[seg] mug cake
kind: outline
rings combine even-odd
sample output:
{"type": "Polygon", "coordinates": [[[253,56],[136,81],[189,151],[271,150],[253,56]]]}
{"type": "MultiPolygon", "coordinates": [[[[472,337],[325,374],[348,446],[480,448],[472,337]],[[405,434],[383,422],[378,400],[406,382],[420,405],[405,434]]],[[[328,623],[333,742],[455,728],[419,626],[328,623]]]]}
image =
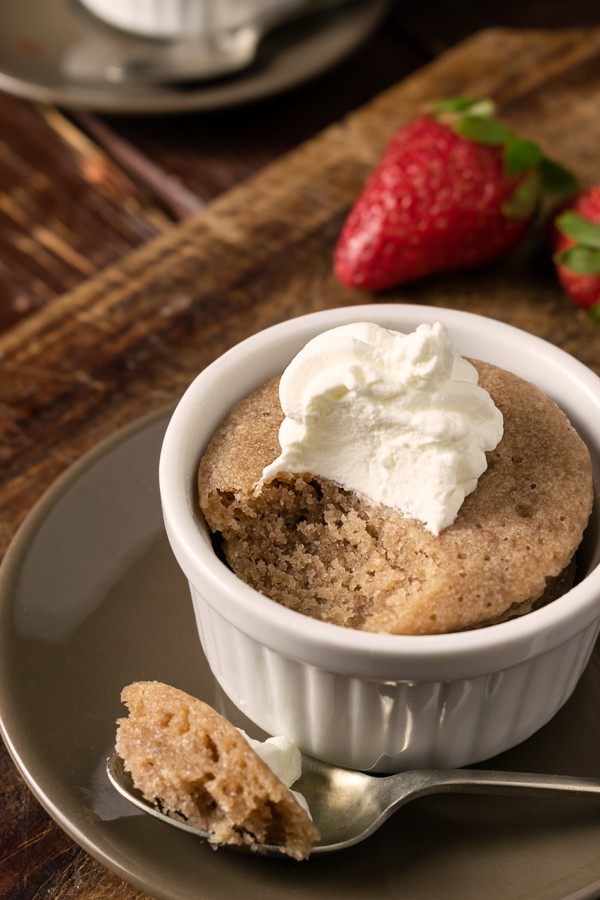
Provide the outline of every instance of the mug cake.
{"type": "Polygon", "coordinates": [[[199,472],[199,503],[227,565],[247,584],[286,607],[329,623],[369,631],[416,635],[458,631],[490,625],[531,611],[563,594],[574,584],[576,551],[590,515],[593,497],[590,453],[562,410],[537,387],[500,367],[479,361],[467,362],[453,352],[441,325],[422,326],[410,335],[402,335],[365,322],[325,332],[300,353],[286,370],[287,384],[275,376],[237,404],[213,436],[202,457],[199,472]],[[429,481],[437,479],[433,497],[422,499],[429,481]],[[406,483],[397,505],[393,492],[403,479],[406,483]],[[290,408],[291,418],[285,418],[279,393],[290,408]],[[287,431],[292,436],[284,453],[280,444],[287,431]],[[418,520],[419,502],[431,520],[418,520]],[[364,482],[358,470],[366,471],[366,490],[354,489],[364,482]],[[365,396],[375,411],[364,412],[365,396]],[[481,430],[485,432],[482,447],[476,445],[481,430]]]}

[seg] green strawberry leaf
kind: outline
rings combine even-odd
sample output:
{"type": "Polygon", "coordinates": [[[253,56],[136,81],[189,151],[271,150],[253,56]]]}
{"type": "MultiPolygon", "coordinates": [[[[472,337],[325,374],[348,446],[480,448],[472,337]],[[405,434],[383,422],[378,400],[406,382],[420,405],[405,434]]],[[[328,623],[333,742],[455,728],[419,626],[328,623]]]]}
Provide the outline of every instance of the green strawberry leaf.
{"type": "Polygon", "coordinates": [[[511,137],[509,130],[499,121],[489,116],[477,116],[468,114],[458,120],[455,126],[456,131],[461,135],[479,143],[495,146],[503,146],[511,137]]]}
{"type": "Polygon", "coordinates": [[[507,218],[514,219],[527,219],[531,217],[535,210],[539,199],[540,189],[540,180],[537,171],[534,169],[517,185],[511,197],[502,205],[502,212],[507,218]]]}
{"type": "Polygon", "coordinates": [[[534,143],[511,135],[505,144],[504,159],[504,167],[507,175],[512,177],[523,173],[538,167],[543,157],[541,149],[534,143]]]}
{"type": "Polygon", "coordinates": [[[545,157],[541,161],[539,168],[542,181],[543,188],[550,193],[564,194],[575,193],[579,187],[579,180],[567,168],[553,160],[545,157]]]}
{"type": "Polygon", "coordinates": [[[568,211],[558,216],[555,223],[560,232],[566,236],[571,238],[579,244],[589,248],[600,248],[600,223],[593,222],[572,211],[568,211]]]}
{"type": "Polygon", "coordinates": [[[600,302],[598,302],[593,306],[592,306],[589,313],[589,317],[593,325],[600,325],[600,302]]]}
{"type": "Polygon", "coordinates": [[[491,99],[449,98],[439,100],[433,105],[434,113],[443,122],[454,129],[461,136],[481,144],[504,149],[503,161],[505,174],[509,177],[516,177],[532,172],[540,173],[535,185],[529,183],[513,196],[507,206],[511,216],[526,217],[536,202],[540,187],[547,192],[561,194],[574,193],[578,187],[578,181],[572,173],[558,162],[544,157],[541,149],[534,143],[516,136],[500,121],[495,117],[495,105],[491,99]],[[520,209],[530,209],[528,213],[522,213],[520,209]]]}
{"type": "Polygon", "coordinates": [[[576,245],[554,255],[554,260],[557,264],[565,266],[577,274],[586,275],[593,275],[600,274],[600,248],[592,248],[576,245]]]}

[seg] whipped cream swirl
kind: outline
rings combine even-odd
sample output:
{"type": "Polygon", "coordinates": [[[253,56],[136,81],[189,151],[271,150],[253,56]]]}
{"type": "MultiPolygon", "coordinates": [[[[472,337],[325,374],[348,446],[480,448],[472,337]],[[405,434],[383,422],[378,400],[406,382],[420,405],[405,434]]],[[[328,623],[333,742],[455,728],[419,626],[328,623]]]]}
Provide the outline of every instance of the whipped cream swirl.
{"type": "Polygon", "coordinates": [[[423,324],[407,336],[370,323],[357,323],[334,328],[313,338],[292,361],[281,378],[280,399],[285,417],[279,432],[281,455],[263,470],[262,482],[270,481],[280,473],[308,473],[319,475],[422,522],[435,536],[453,523],[466,496],[475,489],[478,479],[487,467],[486,452],[495,449],[503,434],[503,418],[487,391],[479,386],[475,366],[455,353],[443,324],[423,324]]]}
{"type": "MultiPolygon", "coordinates": [[[[299,749],[290,739],[284,736],[274,736],[262,741],[251,738],[243,729],[237,728],[255,752],[287,788],[291,788],[298,780],[302,773],[302,757],[299,749]]],[[[301,793],[293,790],[291,792],[302,807],[308,814],[312,818],[306,799],[301,793]]]]}

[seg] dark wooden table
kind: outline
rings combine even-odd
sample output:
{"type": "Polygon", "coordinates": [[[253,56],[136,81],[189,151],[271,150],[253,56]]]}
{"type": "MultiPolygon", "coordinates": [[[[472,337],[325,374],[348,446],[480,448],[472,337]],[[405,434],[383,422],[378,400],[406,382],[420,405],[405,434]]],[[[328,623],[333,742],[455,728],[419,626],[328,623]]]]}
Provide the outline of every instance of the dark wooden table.
{"type": "MultiPolygon", "coordinates": [[[[591,0],[488,3],[407,3],[398,1],[378,31],[349,59],[315,81],[287,94],[238,109],[168,118],[102,116],[43,106],[0,94],[0,378],[0,410],[5,437],[0,478],[4,514],[0,526],[0,556],[41,490],[97,438],[110,433],[137,409],[111,401],[129,375],[119,372],[115,360],[129,352],[141,370],[154,351],[129,322],[120,330],[113,324],[120,313],[120,280],[143,279],[139,255],[131,262],[131,251],[152,245],[148,260],[167,256],[175,242],[173,229],[251,175],[482,28],[501,25],[524,28],[600,25],[600,8],[591,0]],[[59,359],[51,376],[52,341],[60,343],[60,353],[73,352],[73,367],[102,382],[103,396],[86,406],[89,425],[83,439],[76,438],[77,416],[65,411],[77,405],[78,395],[59,359]],[[113,342],[122,337],[121,349],[101,351],[87,335],[86,304],[89,280],[102,273],[92,284],[104,286],[112,306],[104,310],[113,342]],[[63,392],[70,403],[42,405],[36,392],[41,390],[45,401],[63,392]],[[29,449],[38,440],[40,451],[34,459],[29,449]],[[75,310],[71,323],[65,322],[65,309],[75,310]],[[44,374],[35,369],[42,358],[44,374]]],[[[8,898],[130,898],[144,896],[102,867],[64,835],[39,806],[2,748],[0,755],[0,896],[8,898]]],[[[213,349],[190,360],[158,387],[148,375],[154,405],[178,395],[190,373],[235,338],[270,321],[257,304],[251,312],[239,293],[229,301],[227,320],[206,306],[217,337],[213,349]]],[[[596,370],[598,342],[581,318],[575,317],[577,335],[571,330],[568,308],[552,293],[542,301],[558,312],[563,329],[563,346],[572,343],[596,370]]],[[[149,310],[140,303],[132,307],[152,333],[149,310]]],[[[179,331],[169,335],[183,355],[187,346],[179,331]]],[[[533,329],[551,336],[551,327],[533,319],[533,329]]],[[[328,303],[345,302],[349,297],[340,291],[328,303]]],[[[224,222],[228,209],[226,201],[218,214],[224,222]]],[[[178,327],[190,327],[191,315],[178,327]]],[[[299,309],[289,300],[290,313],[299,309]]]]}

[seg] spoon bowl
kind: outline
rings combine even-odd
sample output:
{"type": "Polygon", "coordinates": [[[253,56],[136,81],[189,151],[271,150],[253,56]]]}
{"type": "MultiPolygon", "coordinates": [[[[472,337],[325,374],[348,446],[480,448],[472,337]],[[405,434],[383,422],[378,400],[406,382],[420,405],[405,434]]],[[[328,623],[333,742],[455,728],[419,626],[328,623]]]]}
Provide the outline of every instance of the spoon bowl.
{"type": "MultiPolygon", "coordinates": [[[[302,775],[292,788],[304,795],[322,838],[312,846],[311,856],[342,850],[368,838],[398,809],[413,799],[433,793],[469,793],[556,797],[563,796],[600,798],[600,779],[570,776],[478,770],[472,769],[414,770],[387,776],[376,776],[330,765],[314,758],[303,756],[302,775]]],[[[144,811],[173,826],[207,839],[207,833],[163,813],[136,789],[120,757],[116,753],[107,760],[107,774],[112,784],[122,796],[144,811]]],[[[267,855],[281,855],[281,847],[263,844],[259,851],[267,855]]]]}

